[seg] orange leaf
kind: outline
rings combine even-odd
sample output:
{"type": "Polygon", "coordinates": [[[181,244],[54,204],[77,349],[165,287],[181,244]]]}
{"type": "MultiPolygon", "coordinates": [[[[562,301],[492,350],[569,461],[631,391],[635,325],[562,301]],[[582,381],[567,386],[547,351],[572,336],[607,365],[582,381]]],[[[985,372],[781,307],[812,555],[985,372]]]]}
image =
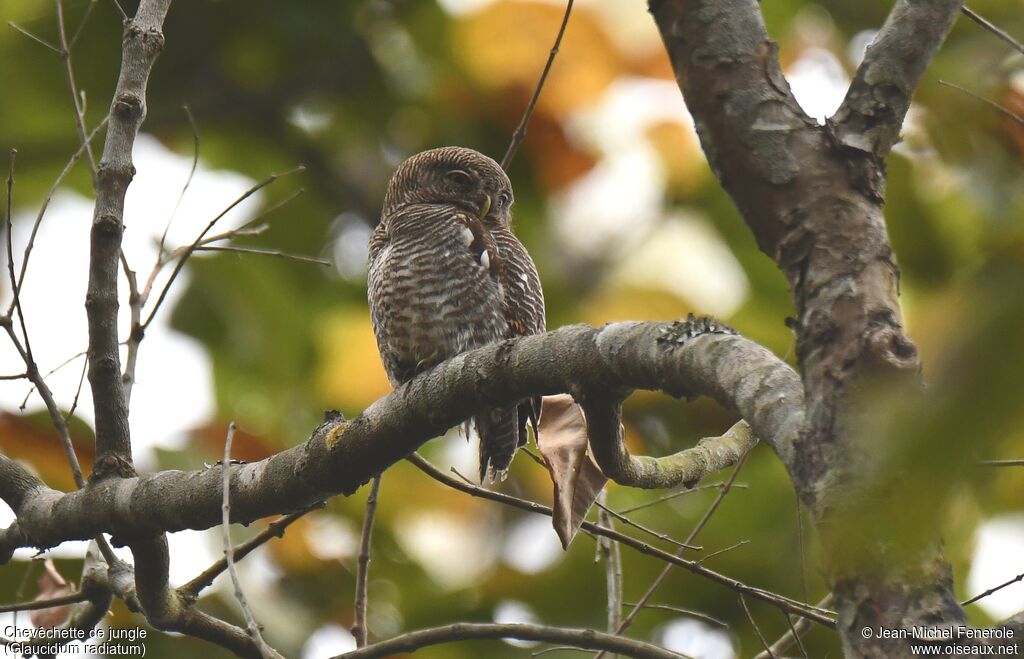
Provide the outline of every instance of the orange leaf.
{"type": "Polygon", "coordinates": [[[607,480],[588,453],[588,441],[586,421],[582,410],[569,394],[544,397],[539,425],[538,446],[548,468],[554,487],[553,515],[552,522],[564,549],[568,547],[607,480]]]}

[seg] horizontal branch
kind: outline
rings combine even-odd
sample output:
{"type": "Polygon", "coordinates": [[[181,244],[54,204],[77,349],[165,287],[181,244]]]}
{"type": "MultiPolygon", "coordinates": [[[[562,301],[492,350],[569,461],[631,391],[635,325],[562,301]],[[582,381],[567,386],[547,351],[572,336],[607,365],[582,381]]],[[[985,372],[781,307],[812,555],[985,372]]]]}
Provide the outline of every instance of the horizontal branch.
{"type": "Polygon", "coordinates": [[[648,643],[616,636],[590,629],[573,629],[531,624],[457,623],[445,626],[415,631],[338,656],[333,659],[366,659],[391,656],[398,653],[410,653],[424,647],[458,641],[498,639],[508,638],[521,640],[554,643],[592,650],[605,650],[642,659],[679,659],[686,656],[648,643]]]}
{"type": "Polygon", "coordinates": [[[0,455],[0,496],[16,511],[18,528],[35,546],[46,547],[107,532],[124,543],[159,532],[209,528],[220,522],[222,468],[231,469],[232,521],[244,523],[263,517],[295,511],[337,493],[352,494],[371,477],[479,411],[538,395],[572,392],[586,399],[588,393],[638,388],[660,390],[676,396],[707,395],[744,416],[754,434],[774,449],[790,469],[794,459],[793,444],[803,422],[802,387],[794,371],[767,350],[735,334],[695,333],[689,322],[614,323],[598,329],[582,325],[569,326],[549,333],[505,341],[455,357],[421,375],[377,401],[349,422],[332,412],[305,443],[255,463],[190,471],[170,470],[144,476],[94,482],[81,491],[66,494],[47,488],[10,459],[0,455]]]}

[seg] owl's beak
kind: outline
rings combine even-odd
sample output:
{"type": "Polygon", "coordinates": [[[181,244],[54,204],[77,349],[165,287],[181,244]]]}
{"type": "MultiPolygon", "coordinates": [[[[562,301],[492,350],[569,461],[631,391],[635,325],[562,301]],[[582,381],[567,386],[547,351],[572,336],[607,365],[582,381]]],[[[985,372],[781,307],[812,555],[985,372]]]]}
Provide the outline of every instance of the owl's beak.
{"type": "Polygon", "coordinates": [[[488,214],[492,204],[491,196],[484,194],[481,202],[479,215],[480,219],[484,219],[488,214]]]}

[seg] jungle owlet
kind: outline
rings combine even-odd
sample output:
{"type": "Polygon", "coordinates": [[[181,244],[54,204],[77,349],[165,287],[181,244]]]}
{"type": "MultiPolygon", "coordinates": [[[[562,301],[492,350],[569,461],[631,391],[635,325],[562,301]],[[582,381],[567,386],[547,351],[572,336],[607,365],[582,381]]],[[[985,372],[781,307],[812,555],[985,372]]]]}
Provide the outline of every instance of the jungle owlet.
{"type": "MultiPolygon", "coordinates": [[[[450,357],[507,338],[544,332],[545,324],[543,293],[536,268],[527,251],[510,229],[510,209],[513,199],[509,178],[494,160],[468,148],[446,147],[422,152],[404,161],[392,176],[385,196],[381,219],[369,242],[368,300],[379,351],[388,377],[395,386],[450,357]]],[[[473,419],[480,439],[480,480],[504,476],[518,447],[525,444],[527,420],[535,426],[541,400],[537,399],[479,414],[473,419]]]]}

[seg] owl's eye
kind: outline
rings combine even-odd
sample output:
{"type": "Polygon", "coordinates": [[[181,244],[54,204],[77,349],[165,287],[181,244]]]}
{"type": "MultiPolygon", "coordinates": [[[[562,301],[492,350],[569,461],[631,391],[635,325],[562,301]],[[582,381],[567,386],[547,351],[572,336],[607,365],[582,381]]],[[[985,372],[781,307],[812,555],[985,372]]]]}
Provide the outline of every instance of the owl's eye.
{"type": "Polygon", "coordinates": [[[512,200],[511,195],[505,192],[501,192],[498,196],[498,200],[499,204],[503,207],[509,206],[512,200]]]}
{"type": "Polygon", "coordinates": [[[468,187],[472,182],[472,178],[466,171],[456,169],[447,172],[444,177],[447,181],[454,184],[459,187],[468,187]]]}

